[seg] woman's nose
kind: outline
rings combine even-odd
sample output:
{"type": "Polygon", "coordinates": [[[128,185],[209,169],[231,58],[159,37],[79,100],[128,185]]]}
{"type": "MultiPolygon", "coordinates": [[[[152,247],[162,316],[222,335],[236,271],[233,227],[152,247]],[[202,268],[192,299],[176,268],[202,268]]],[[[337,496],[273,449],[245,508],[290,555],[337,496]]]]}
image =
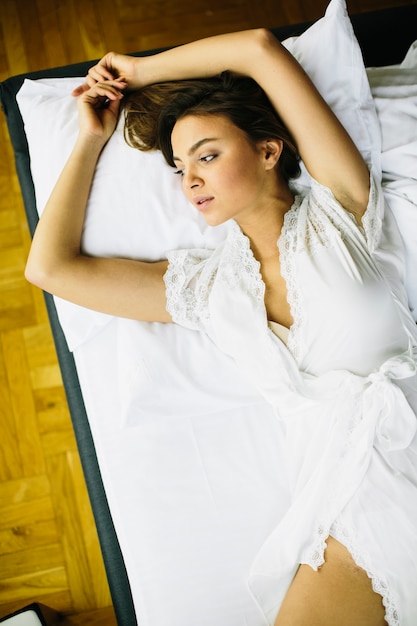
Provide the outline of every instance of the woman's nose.
{"type": "Polygon", "coordinates": [[[184,178],[184,183],[187,188],[192,189],[200,186],[202,182],[201,178],[196,174],[195,170],[191,169],[185,171],[184,178]]]}

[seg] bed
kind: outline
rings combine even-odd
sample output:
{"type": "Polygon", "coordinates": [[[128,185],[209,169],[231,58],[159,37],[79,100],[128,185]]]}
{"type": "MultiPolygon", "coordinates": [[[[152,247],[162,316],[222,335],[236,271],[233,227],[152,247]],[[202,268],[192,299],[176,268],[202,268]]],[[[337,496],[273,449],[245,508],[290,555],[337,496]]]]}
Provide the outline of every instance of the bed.
{"type": "MultiPolygon", "coordinates": [[[[45,295],[71,414],[99,536],[118,624],[122,626],[192,626],[197,622],[209,626],[260,626],[268,623],[253,598],[247,582],[251,563],[287,501],[276,502],[275,491],[286,492],[280,462],[280,432],[269,406],[235,368],[234,364],[199,333],[171,325],[139,323],[98,314],[45,295]]],[[[332,0],[324,17],[317,22],[274,29],[305,68],[352,135],[367,160],[382,171],[385,193],[401,233],[401,242],[388,232],[386,251],[402,269],[414,318],[417,314],[417,49],[417,4],[348,17],[343,0],[332,0]]],[[[192,213],[169,169],[158,154],[140,154],[124,144],[121,124],[101,157],[90,199],[83,244],[88,253],[157,260],[175,247],[212,247],[225,236],[228,226],[211,231],[192,213]],[[124,191],[115,198],[115,189],[124,191]]],[[[93,63],[89,62],[10,78],[1,84],[1,103],[6,116],[31,233],[74,140],[77,126],[75,104],[69,93],[93,63]]]]}

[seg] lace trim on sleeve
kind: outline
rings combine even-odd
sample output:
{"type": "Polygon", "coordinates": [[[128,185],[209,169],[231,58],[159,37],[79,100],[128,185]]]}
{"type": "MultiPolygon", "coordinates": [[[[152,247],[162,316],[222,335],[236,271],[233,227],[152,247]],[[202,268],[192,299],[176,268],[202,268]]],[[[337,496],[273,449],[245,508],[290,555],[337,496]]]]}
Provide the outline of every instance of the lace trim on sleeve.
{"type": "Polygon", "coordinates": [[[201,280],[206,260],[211,256],[212,251],[202,250],[181,250],[169,252],[167,256],[169,263],[167,270],[164,276],[166,291],[167,305],[166,307],[174,322],[194,330],[202,330],[202,321],[208,318],[208,293],[214,277],[210,276],[208,280],[201,280]]]}
{"type": "MultiPolygon", "coordinates": [[[[373,252],[378,245],[381,231],[384,211],[384,198],[379,186],[371,173],[370,178],[370,188],[367,208],[362,218],[362,226],[359,225],[354,215],[345,209],[336,199],[330,189],[311,179],[312,200],[309,212],[310,225],[313,226],[318,243],[327,246],[331,244],[331,234],[327,224],[323,220],[324,214],[330,222],[339,232],[343,236],[352,231],[352,227],[360,230],[365,237],[369,251],[373,252]]],[[[310,242],[314,249],[314,240],[310,242]]],[[[311,232],[307,236],[308,241],[311,232]]]]}
{"type": "Polygon", "coordinates": [[[363,228],[370,252],[372,252],[377,248],[379,241],[382,228],[382,221],[384,213],[384,200],[381,188],[375,181],[371,174],[370,181],[370,191],[367,209],[363,216],[362,221],[363,228]]]}

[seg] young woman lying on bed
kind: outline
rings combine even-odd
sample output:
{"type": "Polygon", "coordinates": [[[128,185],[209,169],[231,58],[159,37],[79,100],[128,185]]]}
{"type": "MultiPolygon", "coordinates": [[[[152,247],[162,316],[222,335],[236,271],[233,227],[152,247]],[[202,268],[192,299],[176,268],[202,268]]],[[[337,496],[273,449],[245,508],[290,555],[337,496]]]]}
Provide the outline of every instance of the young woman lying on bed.
{"type": "Polygon", "coordinates": [[[27,280],[58,296],[113,315],[148,321],[175,322],[207,333],[220,348],[232,357],[275,408],[286,429],[288,478],[293,492],[293,503],[255,559],[249,583],[269,623],[278,626],[379,626],[383,624],[413,626],[417,623],[417,472],[415,328],[405,302],[398,301],[392,275],[379,267],[373,257],[379,241],[384,202],[378,180],[374,181],[358,150],[296,61],[268,31],[261,29],[210,38],[142,59],[109,53],[89,73],[85,84],[76,91],[79,107],[79,134],[74,148],[38,224],[26,270],[27,280]],[[214,251],[172,251],[168,261],[150,263],[121,259],[86,257],[79,248],[90,187],[99,155],[115,128],[124,91],[144,89],[127,104],[127,135],[133,146],[161,149],[182,180],[185,195],[211,226],[233,220],[226,241],[214,251]],[[312,180],[309,190],[298,196],[291,181],[299,175],[299,154],[312,180]]]}

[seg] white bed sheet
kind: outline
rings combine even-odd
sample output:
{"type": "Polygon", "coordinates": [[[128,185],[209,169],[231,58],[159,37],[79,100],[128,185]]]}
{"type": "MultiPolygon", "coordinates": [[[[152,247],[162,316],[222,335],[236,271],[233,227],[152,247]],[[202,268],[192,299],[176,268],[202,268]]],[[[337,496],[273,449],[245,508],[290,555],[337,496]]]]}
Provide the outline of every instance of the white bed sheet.
{"type": "MultiPolygon", "coordinates": [[[[220,354],[204,335],[172,325],[138,323],[99,314],[56,300],[61,323],[74,355],[108,499],[127,568],[134,601],[141,626],[214,626],[262,626],[265,621],[247,586],[248,571],[255,555],[287,505],[286,481],[282,463],[280,427],[268,405],[225,355],[220,354]]],[[[120,127],[102,154],[91,194],[83,247],[92,254],[112,254],[151,259],[162,258],[166,249],[182,247],[211,247],[224,237],[227,227],[209,230],[183,199],[177,182],[158,154],[140,154],[124,145],[120,127]]],[[[377,167],[391,149],[390,138],[396,135],[399,111],[390,104],[400,101],[391,90],[384,99],[384,78],[374,83],[376,101],[372,97],[361,56],[348,19],[344,0],[332,0],[325,17],[300,37],[287,43],[354,137],[364,156],[377,167]]],[[[75,103],[68,94],[79,79],[56,79],[47,81],[26,81],[17,99],[26,125],[38,207],[41,211],[74,140],[77,127],[75,103]]],[[[407,257],[404,261],[410,300],[417,309],[417,284],[413,270],[417,265],[417,247],[410,234],[417,232],[416,174],[414,168],[417,141],[415,117],[403,125],[407,150],[396,145],[395,169],[385,181],[398,222],[404,221],[407,257]],[[409,169],[404,183],[403,168],[409,169]]],[[[390,89],[403,88],[403,106],[415,115],[416,91],[391,84],[390,89]]]]}
{"type": "MultiPolygon", "coordinates": [[[[114,319],[74,353],[109,503],[129,576],[136,610],[141,626],[193,626],[197,622],[203,626],[262,626],[265,622],[252,597],[247,585],[248,571],[257,551],[282,514],[287,504],[282,466],[280,427],[270,408],[224,356],[203,336],[194,337],[190,365],[197,369],[203,403],[193,407],[194,399],[187,405],[190,383],[186,375],[176,372],[176,393],[181,395],[184,412],[169,414],[170,392],[163,385],[154,390],[166,407],[158,414],[140,404],[127,414],[135,416],[135,422],[128,425],[121,422],[120,402],[114,382],[120,374],[119,354],[123,358],[124,337],[143,345],[142,327],[132,322],[114,319]],[[213,384],[213,371],[222,371],[222,377],[213,384]]],[[[174,332],[176,341],[186,345],[191,331],[171,327],[164,330],[174,332]]]]}

